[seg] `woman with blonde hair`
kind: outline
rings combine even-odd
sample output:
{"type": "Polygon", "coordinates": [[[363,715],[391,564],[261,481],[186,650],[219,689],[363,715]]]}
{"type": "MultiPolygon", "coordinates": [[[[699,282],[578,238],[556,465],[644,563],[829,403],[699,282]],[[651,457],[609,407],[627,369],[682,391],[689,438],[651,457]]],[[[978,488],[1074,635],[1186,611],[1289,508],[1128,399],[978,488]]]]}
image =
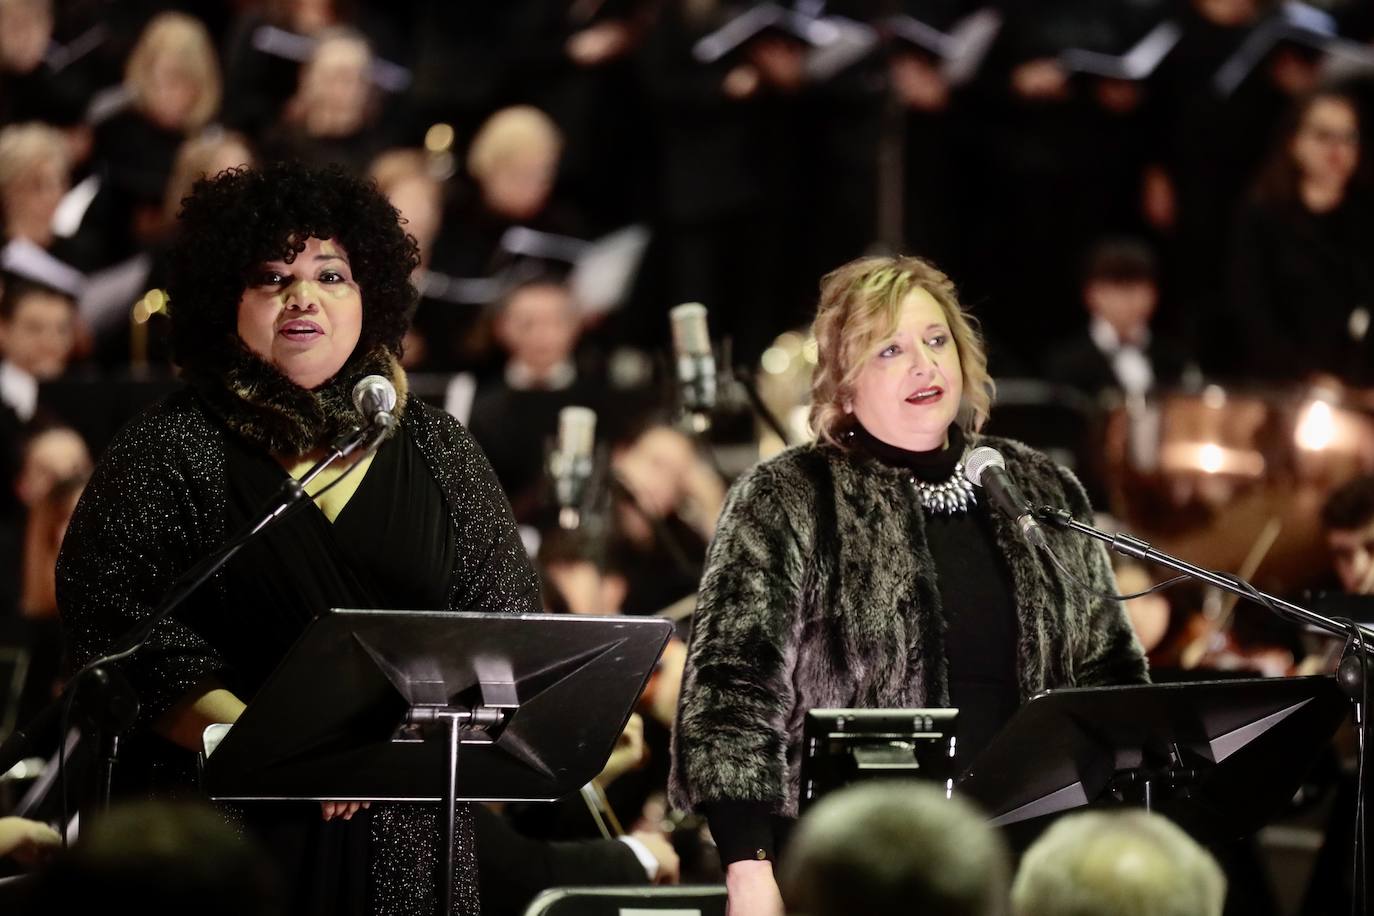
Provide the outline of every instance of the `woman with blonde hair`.
{"type": "Polygon", "coordinates": [[[476,133],[468,151],[467,170],[480,189],[483,202],[490,211],[512,220],[528,220],[540,214],[553,191],[563,146],[562,134],[548,115],[533,106],[523,105],[502,109],[491,116],[476,133]]]}
{"type": "MultiPolygon", "coordinates": [[[[109,195],[109,202],[99,209],[112,214],[106,233],[116,247],[130,237],[143,243],[152,239],[163,226],[163,200],[181,144],[211,123],[219,111],[222,90],[217,53],[209,32],[198,19],[183,13],[166,12],[153,17],[143,30],[126,64],[124,83],[125,107],[96,125],[93,157],[107,178],[102,184],[101,195],[109,195]]],[[[111,260],[128,256],[134,249],[116,249],[107,254],[111,260]]]]}
{"type": "Polygon", "coordinates": [[[295,92],[285,104],[277,125],[263,137],[264,159],[299,160],[314,165],[338,164],[357,174],[364,173],[372,159],[389,145],[390,124],[383,118],[381,99],[373,80],[374,54],[367,37],[352,28],[329,28],[318,34],[310,57],[301,66],[295,92]]]}
{"type": "MultiPolygon", "coordinates": [[[[824,707],[954,707],[959,709],[957,764],[966,766],[1024,700],[1047,688],[1144,682],[1147,665],[1120,604],[1089,596],[1037,556],[1014,523],[996,512],[963,476],[962,462],[972,445],[989,445],[1003,454],[1008,472],[1031,502],[1065,507],[1082,519],[1092,512],[1083,489],[1068,471],[1022,443],[979,434],[994,394],[981,337],[946,275],[918,257],[859,258],[824,277],[814,329],[818,344],[811,415],[816,440],[759,464],[736,483],[727,499],[702,578],[674,739],[671,791],[677,807],[706,814],[725,864],[732,916],[782,913],[772,862],[797,812],[802,723],[808,709],[824,707]]],[[[1113,591],[1110,566],[1102,548],[1067,538],[1052,545],[1075,576],[1104,592],[1113,591]]]]}
{"type": "Polygon", "coordinates": [[[167,130],[187,134],[205,127],[218,113],[221,97],[221,82],[217,55],[209,32],[198,19],[182,13],[166,12],[155,16],[144,29],[126,65],[124,84],[134,107],[153,123],[167,130]]]}
{"type": "Polygon", "coordinates": [[[69,188],[69,149],[60,131],[43,123],[32,122],[7,126],[0,130],[0,215],[3,219],[1,244],[11,239],[22,238],[42,247],[48,247],[55,241],[52,223],[58,205],[69,188]]]}

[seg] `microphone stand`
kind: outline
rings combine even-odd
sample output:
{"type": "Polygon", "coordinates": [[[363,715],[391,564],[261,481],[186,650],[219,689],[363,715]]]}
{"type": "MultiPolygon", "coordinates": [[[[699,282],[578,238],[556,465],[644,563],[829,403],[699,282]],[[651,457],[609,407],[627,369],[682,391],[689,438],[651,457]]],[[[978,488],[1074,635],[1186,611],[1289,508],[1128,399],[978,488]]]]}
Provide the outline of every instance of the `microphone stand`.
{"type": "Polygon", "coordinates": [[[764,402],[752,377],[746,367],[741,366],[734,369],[734,379],[744,391],[757,415],[773,433],[777,435],[784,446],[791,445],[790,437],[782,423],[767,406],[764,402]]]}
{"type": "Polygon", "coordinates": [[[1123,533],[1112,535],[1077,520],[1065,509],[1041,505],[1033,510],[1036,518],[1062,530],[1070,530],[1100,541],[1116,553],[1141,561],[1160,565],[1228,593],[1257,602],[1273,613],[1291,621],[1313,627],[1346,640],[1346,646],[1336,674],[1336,682],[1352,702],[1357,733],[1359,762],[1355,817],[1355,880],[1352,889],[1352,901],[1361,902],[1366,890],[1365,876],[1368,853],[1364,833],[1364,805],[1363,792],[1368,706],[1369,655],[1374,643],[1374,629],[1352,621],[1339,621],[1261,591],[1240,578],[1199,567],[1156,549],[1147,542],[1123,533]]]}
{"type": "MultiPolygon", "coordinates": [[[[1149,543],[1123,533],[1112,535],[1077,520],[1065,510],[1041,505],[1033,511],[1038,519],[1062,529],[1071,530],[1103,542],[1112,551],[1137,560],[1161,565],[1216,588],[1243,598],[1254,600],[1291,621],[1309,625],[1331,634],[1345,638],[1352,644],[1360,642],[1362,636],[1366,651],[1374,651],[1374,628],[1356,624],[1357,635],[1352,633],[1352,626],[1338,621],[1261,591],[1238,578],[1199,567],[1156,549],[1149,543]]],[[[1346,694],[1355,697],[1363,687],[1359,682],[1347,683],[1343,680],[1341,685],[1346,694]]]]}
{"type": "MultiPolygon", "coordinates": [[[[242,528],[222,546],[179,576],[149,617],[118,639],[110,653],[87,664],[68,680],[61,693],[23,729],[17,729],[0,747],[0,774],[30,754],[35,737],[57,717],[59,725],[59,751],[64,751],[69,718],[80,688],[88,679],[101,687],[100,699],[83,704],[83,715],[103,732],[96,806],[102,811],[108,808],[120,737],[135,721],[140,703],[114,663],[131,656],[148,641],[156,626],[170,615],[185,599],[233,558],[251,539],[307,496],[306,487],[332,464],[365,446],[368,451],[376,448],[395,420],[385,411],[368,427],[356,427],[332,442],[327,453],[298,480],[288,476],[266,510],[255,520],[242,528]]],[[[65,753],[59,753],[59,782],[63,799],[63,841],[67,840],[66,817],[65,753]]]]}
{"type": "Polygon", "coordinates": [[[750,367],[743,364],[735,365],[733,359],[733,339],[727,336],[722,343],[722,362],[727,368],[727,378],[739,385],[744,392],[757,417],[776,435],[785,447],[792,443],[784,425],[770,409],[762,399],[750,367]]]}

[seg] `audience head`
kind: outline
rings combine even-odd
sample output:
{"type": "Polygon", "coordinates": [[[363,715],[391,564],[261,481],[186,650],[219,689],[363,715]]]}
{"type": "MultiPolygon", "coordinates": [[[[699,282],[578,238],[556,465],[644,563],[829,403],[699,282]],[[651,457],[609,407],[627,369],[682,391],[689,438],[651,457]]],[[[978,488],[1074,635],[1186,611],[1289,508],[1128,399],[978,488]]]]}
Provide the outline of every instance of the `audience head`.
{"type": "Polygon", "coordinates": [[[468,171],[480,188],[484,203],[493,213],[514,221],[528,220],[538,215],[544,208],[552,192],[557,175],[563,142],[561,133],[551,118],[538,109],[530,106],[516,106],[497,111],[480,127],[471,144],[467,159],[468,171]]]}
{"type": "Polygon", "coordinates": [[[495,329],[497,339],[510,355],[511,360],[537,377],[543,378],[572,357],[579,333],[579,317],[571,290],[564,284],[552,279],[536,279],[517,286],[505,296],[497,316],[495,329]]]}
{"type": "Polygon", "coordinates": [[[198,19],[184,13],[164,12],[154,17],[145,28],[126,65],[125,84],[136,106],[150,121],[166,130],[187,133],[200,129],[213,119],[219,108],[222,89],[217,55],[209,32],[198,19]]]}
{"type": "Polygon", "coordinates": [[[53,239],[52,222],[58,205],[70,187],[68,147],[60,131],[43,123],[27,123],[7,126],[0,130],[0,207],[3,211],[4,233],[11,238],[24,238],[46,247],[53,239]]]}
{"type": "Polygon", "coordinates": [[[33,72],[42,62],[51,44],[54,20],[51,0],[0,0],[0,71],[22,74],[33,72]]]}
{"type": "Polygon", "coordinates": [[[5,277],[0,292],[0,356],[17,368],[40,380],[56,378],[64,372],[76,342],[76,302],[70,294],[31,280],[10,275],[5,277]]]}
{"type": "Polygon", "coordinates": [[[1365,594],[1374,591],[1374,526],[1374,475],[1366,475],[1351,480],[1333,492],[1327,499],[1321,511],[1321,520],[1325,534],[1326,543],[1342,586],[1347,592],[1365,594]]]}
{"type": "Polygon", "coordinates": [[[1158,303],[1158,271],[1156,257],[1148,245],[1136,239],[1122,238],[1104,240],[1093,247],[1086,261],[1083,279],[1083,297],[1089,313],[1109,324],[1121,341],[1139,343],[1147,332],[1158,303]]]}
{"type": "Polygon", "coordinates": [[[1318,89],[1301,97],[1290,106],[1281,123],[1277,141],[1259,172],[1256,191],[1259,200],[1289,206],[1306,204],[1310,208],[1317,198],[1325,202],[1319,208],[1330,209],[1340,204],[1352,182],[1358,179],[1361,165],[1361,130],[1358,101],[1351,95],[1338,89],[1318,89]]]}
{"type": "Polygon", "coordinates": [[[81,837],[68,853],[61,855],[41,880],[36,893],[39,912],[84,912],[107,907],[114,901],[122,901],[147,916],[195,912],[201,914],[276,914],[284,912],[281,879],[270,859],[256,845],[207,806],[145,800],[115,807],[82,827],[81,837]]]}
{"type": "Polygon", "coordinates": [[[800,821],[781,867],[780,885],[788,912],[804,916],[844,916],[861,913],[867,916],[993,916],[1007,912],[1008,854],[999,835],[968,802],[959,797],[947,798],[944,789],[934,784],[883,780],[850,785],[821,799],[800,821]]]}
{"type": "Polygon", "coordinates": [[[440,228],[443,211],[443,184],[431,169],[431,155],[420,149],[395,149],[382,154],[373,161],[369,169],[369,175],[399,213],[406,230],[415,240],[420,252],[421,266],[427,264],[429,255],[440,228]]]}
{"type": "Polygon", "coordinates": [[[1180,828],[1161,815],[1135,810],[1074,813],[1059,820],[1026,852],[1012,888],[1012,904],[1016,916],[1214,916],[1222,914],[1227,881],[1214,858],[1180,828]]]}
{"type": "Polygon", "coordinates": [[[373,92],[370,76],[372,52],[365,36],[350,29],[338,28],[321,33],[309,59],[301,69],[297,91],[286,107],[286,119],[299,126],[307,136],[319,138],[341,138],[353,136],[365,127],[372,113],[373,92]]]}
{"type": "Polygon", "coordinates": [[[960,366],[962,397],[957,407],[956,420],[966,431],[977,431],[986,420],[992,403],[993,384],[987,369],[986,350],[974,319],[963,310],[951,279],[932,264],[918,257],[861,257],[831,272],[821,279],[820,300],[812,331],[818,344],[817,363],[812,377],[810,427],[821,441],[836,444],[852,421],[851,411],[861,376],[896,331],[909,297],[926,296],[938,306],[950,331],[960,366]]]}

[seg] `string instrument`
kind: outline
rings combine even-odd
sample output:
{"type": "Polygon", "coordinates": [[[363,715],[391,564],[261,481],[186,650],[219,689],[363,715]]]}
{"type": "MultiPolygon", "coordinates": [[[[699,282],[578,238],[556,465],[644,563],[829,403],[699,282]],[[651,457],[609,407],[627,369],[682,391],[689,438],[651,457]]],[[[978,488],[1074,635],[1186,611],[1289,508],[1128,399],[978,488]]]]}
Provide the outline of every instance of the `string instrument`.
{"type": "MultiPolygon", "coordinates": [[[[1234,638],[1231,629],[1239,596],[1210,588],[1201,612],[1191,620],[1189,635],[1179,656],[1180,666],[1185,669],[1203,667],[1229,670],[1256,667],[1267,673],[1279,673],[1273,663],[1271,650],[1246,650],[1234,638]]],[[[1238,572],[1239,577],[1248,581],[1252,579],[1277,541],[1283,529],[1282,519],[1271,515],[1251,546],[1238,572]]],[[[1286,667],[1291,667],[1292,661],[1289,657],[1286,667]]]]}

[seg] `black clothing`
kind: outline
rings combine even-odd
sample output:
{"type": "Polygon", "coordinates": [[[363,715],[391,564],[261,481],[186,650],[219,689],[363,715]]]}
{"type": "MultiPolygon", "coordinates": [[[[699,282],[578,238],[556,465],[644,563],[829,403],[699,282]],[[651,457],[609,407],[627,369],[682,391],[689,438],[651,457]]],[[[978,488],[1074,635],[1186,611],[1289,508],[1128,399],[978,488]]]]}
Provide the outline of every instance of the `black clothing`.
{"type": "MultiPolygon", "coordinates": [[[[222,649],[234,675],[225,679],[232,693],[248,701],[304,628],[317,615],[334,607],[384,607],[432,610],[445,608],[444,584],[450,579],[455,558],[455,539],[439,488],[410,435],[404,430],[383,444],[354,494],[332,524],[314,504],[301,507],[246,546],[228,567],[227,605],[234,613],[228,620],[195,621],[198,628],[222,649]]],[[[347,821],[322,822],[317,804],[246,807],[245,820],[261,837],[293,890],[293,912],[368,913],[368,842],[372,827],[370,810],[360,811],[347,821]]],[[[254,520],[277,492],[287,473],[273,459],[234,436],[226,441],[228,526],[233,530],[254,520]]]]}
{"type": "Polygon", "coordinates": [[[480,804],[473,808],[484,916],[520,916],[534,897],[544,890],[555,887],[586,885],[634,885],[647,883],[646,872],[630,847],[616,840],[596,839],[564,841],[537,840],[523,835],[504,817],[480,804]]]}
{"type": "MultiPolygon", "coordinates": [[[[148,614],[174,577],[224,541],[255,473],[276,474],[259,453],[246,481],[228,479],[232,469],[240,470],[241,446],[215,411],[242,412],[250,408],[221,392],[214,412],[198,392],[179,391],[123,429],[102,459],[75,512],[58,564],[58,598],[75,663],[87,663],[148,614]]],[[[397,512],[440,493],[448,534],[410,557],[412,563],[431,562],[425,578],[397,596],[363,597],[375,606],[397,606],[421,598],[451,610],[533,612],[539,608],[537,583],[495,479],[470,435],[450,417],[414,400],[403,408],[400,431],[363,480],[356,497],[360,525],[398,494],[381,470],[411,475],[402,503],[378,529],[377,536],[394,536],[408,521],[432,532],[441,512],[437,506],[411,519],[397,512]]],[[[292,631],[337,600],[358,594],[345,578],[308,587],[318,569],[307,569],[269,601],[239,606],[233,596],[250,594],[254,584],[242,581],[242,567],[234,566],[218,574],[154,631],[148,645],[121,666],[142,700],[141,718],[122,747],[119,791],[144,794],[195,795],[194,756],[149,732],[150,722],[211,675],[239,687],[250,700],[252,686],[273,667],[292,631]],[[306,606],[316,588],[326,607],[306,606]]],[[[360,900],[375,913],[424,913],[436,910],[438,813],[425,805],[374,805],[368,816],[345,822],[352,827],[320,826],[318,807],[299,815],[261,811],[261,818],[282,818],[275,827],[257,819],[256,827],[287,845],[294,837],[297,862],[308,856],[335,862],[370,862],[370,868],[347,868],[350,878],[365,881],[369,892],[360,900]]],[[[477,913],[476,869],[470,813],[465,807],[459,818],[460,858],[455,862],[459,909],[477,913]]],[[[377,565],[353,575],[389,591],[404,572],[385,550],[377,565]]],[[[335,881],[312,899],[328,908],[354,890],[335,881]]],[[[332,565],[349,568],[348,551],[363,547],[336,545],[332,565]]],[[[237,397],[269,397],[270,380],[260,379],[260,388],[237,397]]],[[[238,416],[236,428],[252,430],[257,418],[238,416]]],[[[320,534],[341,538],[341,531],[321,531],[322,519],[308,520],[320,534]]]]}
{"type": "Polygon", "coordinates": [[[81,121],[91,93],[89,81],[79,67],[70,67],[55,71],[45,60],[28,73],[21,74],[10,71],[0,71],[0,125],[38,121],[56,125],[74,125],[81,121]]]}
{"type": "Polygon", "coordinates": [[[317,166],[334,164],[356,175],[365,175],[370,164],[381,153],[393,145],[391,132],[386,125],[373,121],[365,124],[357,133],[342,137],[317,137],[309,135],[296,124],[280,123],[263,134],[260,143],[263,159],[267,161],[298,161],[317,166]]]}
{"type": "MultiPolygon", "coordinates": [[[[1047,380],[1072,387],[1090,397],[1096,398],[1108,392],[1121,392],[1121,384],[1114,371],[1110,355],[1099,348],[1086,330],[1075,335],[1050,352],[1042,369],[1047,380]]],[[[1186,354],[1166,340],[1153,335],[1143,352],[1152,369],[1155,388],[1166,388],[1178,385],[1190,363],[1186,354]]]]}
{"type": "MultiPolygon", "coordinates": [[[[808,708],[950,706],[954,677],[969,678],[980,663],[950,658],[946,635],[955,628],[940,580],[934,518],[922,507],[908,469],[889,467],[861,449],[814,444],[793,448],[756,466],[732,486],[711,546],[694,617],[674,735],[670,798],[681,809],[705,813],[716,829],[720,805],[754,805],[753,812],[786,819],[798,812],[802,722],[808,708]]],[[[992,530],[989,579],[1006,572],[1017,626],[1013,669],[1017,702],[1050,687],[1145,682],[1146,663],[1120,603],[1087,596],[1034,551],[1010,520],[979,505],[992,530]]],[[[1021,490],[1034,502],[1067,506],[1080,519],[1091,512],[1086,496],[1071,474],[1021,443],[987,435],[979,440],[1000,450],[1021,490]]],[[[1100,545],[1062,539],[1055,545],[1061,557],[1100,593],[1112,589],[1110,566],[1100,545]]]]}
{"type": "MultiPolygon", "coordinates": [[[[1015,604],[1005,560],[998,552],[988,513],[976,508],[951,514],[927,513],[926,523],[928,544],[935,566],[941,604],[946,616],[945,649],[948,667],[950,706],[959,710],[957,725],[957,766],[966,768],[1020,705],[1015,675],[1018,629],[1015,604]]],[[[949,480],[965,451],[964,435],[957,426],[951,428],[946,448],[925,452],[906,450],[877,439],[862,426],[855,425],[855,444],[888,466],[905,469],[929,484],[949,480]]]]}
{"type": "MultiPolygon", "coordinates": [[[[239,697],[253,694],[310,620],[333,607],[383,607],[438,611],[446,606],[445,586],[453,572],[457,545],[442,495],[410,435],[403,432],[384,443],[352,496],[333,523],[315,506],[300,507],[245,546],[229,565],[228,604],[237,612],[232,624],[216,634],[216,643],[234,654],[239,697]],[[248,633],[242,629],[245,615],[259,615],[248,633]],[[263,658],[273,663],[260,668],[263,658]]],[[[287,474],[273,458],[232,436],[227,441],[227,521],[231,530],[253,521],[276,494],[287,474]]],[[[207,620],[203,632],[215,625],[207,620]]]]}
{"type": "Polygon", "coordinates": [[[1233,331],[1245,334],[1246,347],[1232,349],[1245,354],[1244,362],[1235,368],[1240,374],[1267,381],[1299,380],[1316,371],[1331,372],[1354,384],[1367,383],[1373,376],[1367,327],[1362,340],[1351,336],[1351,313],[1362,308],[1367,319],[1374,307],[1374,269],[1367,256],[1374,243],[1374,201],[1352,193],[1334,212],[1315,215],[1300,204],[1252,203],[1242,211],[1234,242],[1231,280],[1233,331]]]}
{"type": "Polygon", "coordinates": [[[1278,118],[1291,101],[1269,82],[1263,67],[1232,95],[1223,97],[1214,87],[1216,73],[1250,35],[1254,26],[1219,26],[1203,18],[1190,5],[1178,17],[1183,36],[1148,81],[1147,136],[1155,141],[1152,161],[1162,166],[1172,182],[1176,211],[1175,224],[1165,251],[1166,285],[1171,291],[1156,326],[1175,338],[1206,343],[1197,351],[1208,360],[1207,371],[1223,371],[1234,331],[1225,308],[1226,268],[1224,257],[1218,257],[1218,241],[1230,238],[1236,209],[1268,148],[1278,118]]]}
{"type": "Polygon", "coordinates": [[[607,398],[604,388],[580,376],[571,385],[560,389],[535,388],[518,390],[502,380],[478,385],[469,422],[470,431],[487,456],[496,475],[512,504],[517,520],[523,523],[533,523],[549,501],[545,479],[548,448],[557,435],[559,412],[565,407],[576,405],[590,408],[602,417],[607,398]]]}

